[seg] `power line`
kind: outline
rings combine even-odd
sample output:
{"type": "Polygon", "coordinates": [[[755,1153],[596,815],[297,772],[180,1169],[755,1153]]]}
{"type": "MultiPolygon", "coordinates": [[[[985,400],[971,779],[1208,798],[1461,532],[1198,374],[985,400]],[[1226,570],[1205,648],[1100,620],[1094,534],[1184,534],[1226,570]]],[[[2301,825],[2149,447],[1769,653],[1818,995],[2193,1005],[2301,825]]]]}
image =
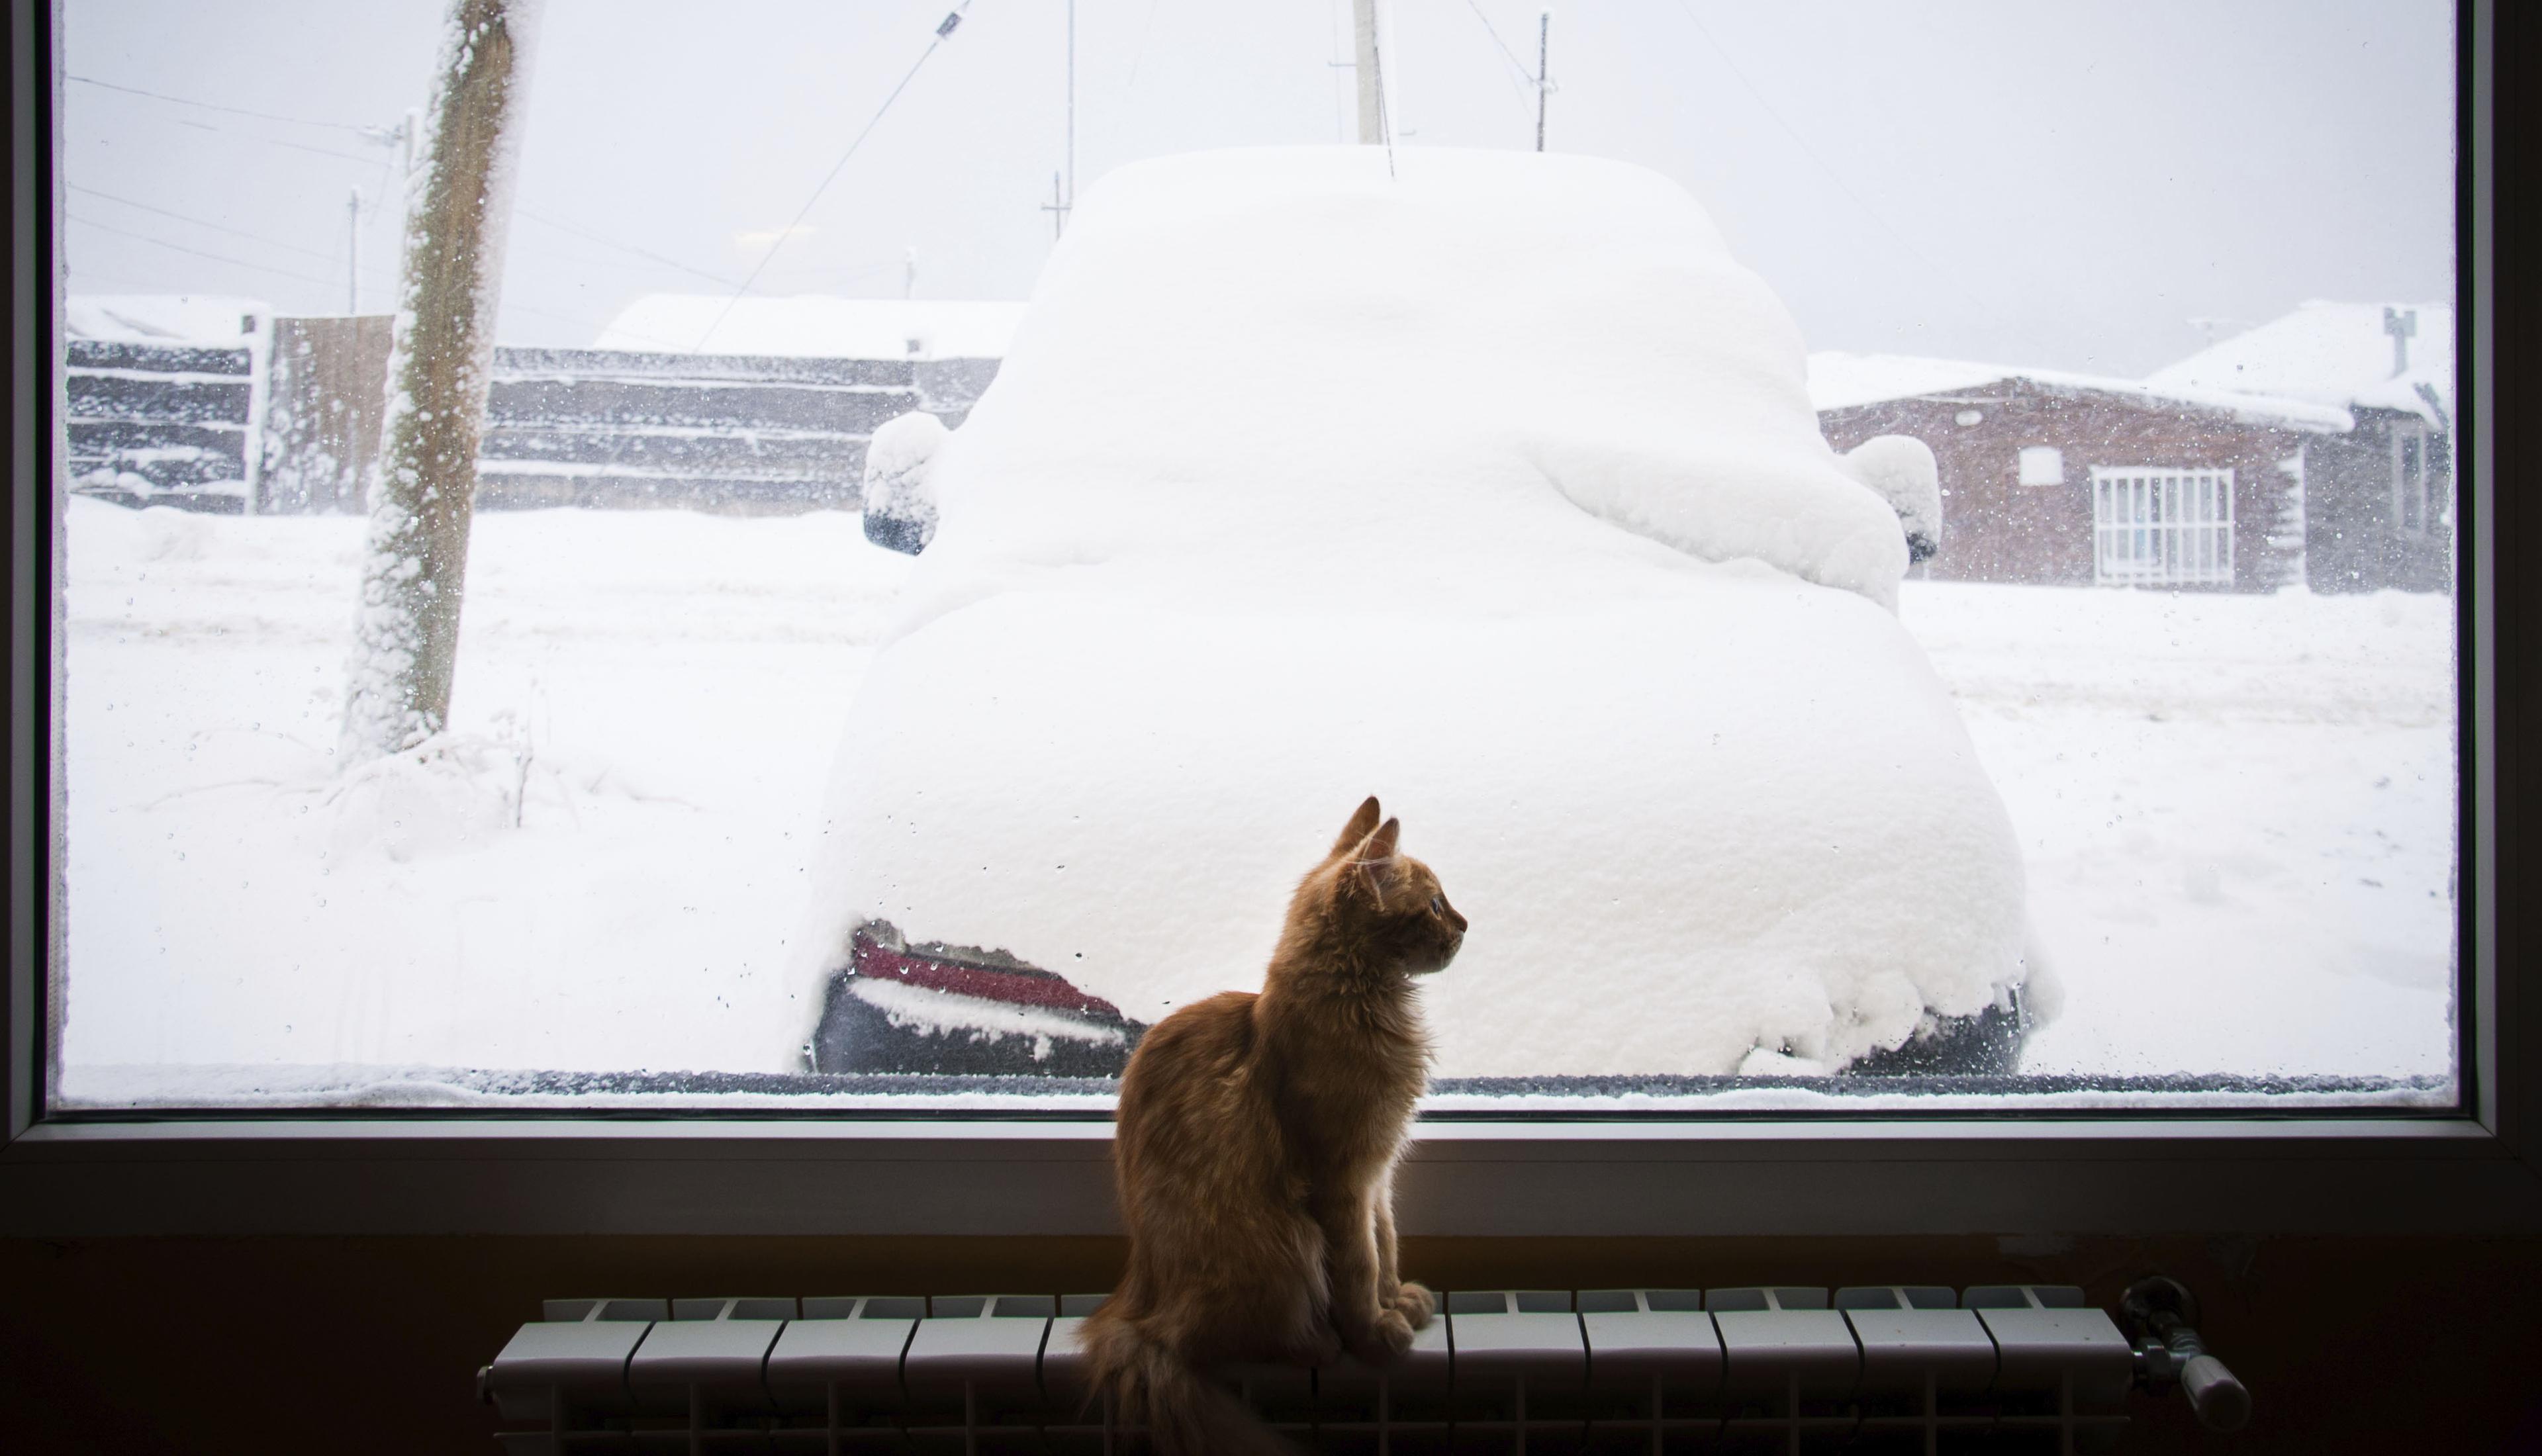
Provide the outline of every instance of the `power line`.
{"type": "MultiPolygon", "coordinates": [[[[304,281],[331,286],[340,283],[341,278],[330,278],[233,257],[172,243],[140,233],[107,224],[73,213],[65,213],[69,220],[82,225],[189,255],[304,281]]],[[[597,332],[608,327],[586,318],[506,301],[500,306],[505,310],[570,323],[597,332]]],[[[146,286],[136,279],[99,274],[134,286],[146,286]]],[[[671,340],[654,339],[668,347],[679,347],[671,340]]],[[[182,221],[198,222],[176,214],[165,214],[182,221]]],[[[84,274],[92,271],[73,262],[74,267],[84,274]]],[[[82,191],[105,197],[92,189],[80,187],[82,191]]],[[[271,242],[243,234],[252,241],[271,242]]],[[[107,197],[116,202],[124,199],[107,197]]]]}
{"type": "Polygon", "coordinates": [[[807,265],[778,270],[785,275],[828,276],[843,278],[862,277],[907,266],[905,259],[901,260],[857,264],[807,265]]]}
{"type": "Polygon", "coordinates": [[[1495,44],[1509,61],[1520,79],[1533,85],[1534,78],[1515,53],[1507,45],[1480,7],[1478,0],[1467,0],[1469,8],[1490,36],[1495,44]]]}
{"type": "Polygon", "coordinates": [[[732,279],[611,238],[516,204],[515,211],[545,225],[598,244],[619,250],[658,264],[729,287],[737,286],[732,279]]]}
{"type": "Polygon", "coordinates": [[[1139,43],[1134,53],[1133,61],[1123,93],[1125,97],[1134,91],[1152,31],[1158,0],[1150,0],[1142,25],[1139,43]]]}
{"type": "Polygon", "coordinates": [[[66,73],[62,79],[107,90],[206,109],[294,124],[367,133],[378,129],[353,123],[314,119],[262,111],[168,95],[88,77],[66,73]]]}
{"type": "MultiPolygon", "coordinates": [[[[610,326],[588,319],[520,304],[505,300],[500,305],[500,312],[517,312],[562,322],[571,323],[598,332],[606,330],[610,326]]],[[[670,347],[678,347],[666,340],[653,339],[670,347]]],[[[652,336],[638,334],[641,338],[652,336]]]]}
{"type": "Polygon", "coordinates": [[[386,166],[381,158],[362,156],[256,134],[196,121],[179,119],[176,124],[271,146],[300,151],[350,161],[365,166],[386,166]]]}
{"type": "Polygon", "coordinates": [[[105,192],[77,183],[66,183],[67,189],[112,202],[258,243],[329,261],[335,261],[337,255],[318,251],[268,238],[105,192]]]}
{"type": "MultiPolygon", "coordinates": [[[[737,287],[736,281],[728,276],[691,265],[680,260],[516,204],[514,210],[523,216],[580,239],[625,253],[652,263],[728,287],[737,287]]],[[[782,273],[801,273],[862,276],[902,266],[898,260],[859,264],[812,264],[776,270],[782,273]]]]}
{"type": "Polygon", "coordinates": [[[1480,7],[1478,0],[1467,0],[1469,8],[1484,28],[1492,40],[1512,66],[1515,74],[1514,89],[1514,98],[1519,100],[1524,108],[1527,102],[1526,90],[1541,90],[1537,77],[1527,71],[1522,61],[1507,45],[1480,7]]]}
{"type": "Polygon", "coordinates": [[[99,270],[72,263],[72,270],[85,283],[103,283],[146,290],[156,290],[165,286],[156,282],[99,270]]]}
{"type": "Polygon", "coordinates": [[[786,227],[778,233],[769,248],[695,345],[702,350],[743,296],[747,295],[776,254],[800,226],[823,193],[878,124],[916,75],[956,29],[972,0],[962,0],[940,23],[929,44],[897,84],[865,126],[860,130],[786,227]]]}
{"type": "Polygon", "coordinates": [[[175,244],[140,233],[99,222],[93,219],[66,212],[69,220],[109,233],[148,243],[171,251],[277,275],[333,286],[341,282],[341,278],[326,278],[297,271],[236,258],[175,244]]]}

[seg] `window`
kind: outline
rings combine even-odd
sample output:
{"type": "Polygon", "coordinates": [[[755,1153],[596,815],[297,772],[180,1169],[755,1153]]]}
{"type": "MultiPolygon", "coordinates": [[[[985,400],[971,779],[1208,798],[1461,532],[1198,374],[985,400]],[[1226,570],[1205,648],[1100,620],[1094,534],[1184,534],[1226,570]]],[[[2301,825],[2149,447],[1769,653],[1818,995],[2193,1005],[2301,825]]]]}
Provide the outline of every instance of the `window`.
{"type": "Polygon", "coordinates": [[[2093,468],[2096,579],[2102,585],[2215,585],[2233,582],[2233,472],[2225,471],[2093,468]]]}
{"type": "MultiPolygon", "coordinates": [[[[293,503],[369,501],[396,354],[334,323],[348,269],[375,320],[395,295],[403,146],[367,136],[428,111],[431,22],[342,36],[364,88],[262,106],[172,61],[187,43],[77,0],[63,9],[62,236],[66,472],[34,480],[64,564],[27,670],[58,681],[61,821],[37,824],[62,895],[48,1107],[79,1118],[431,1105],[562,1115],[595,1109],[1101,1113],[1105,1070],[1170,1006],[1250,976],[1282,894],[1365,788],[1378,787],[1482,928],[1436,991],[1444,1116],[2452,1109],[2460,1103],[2454,600],[2433,590],[2370,611],[2301,585],[2308,498],[2248,486],[2254,468],[2091,467],[2091,489],[1991,502],[1961,489],[1937,560],[2025,561],[2013,579],[1884,580],[1888,528],[1955,478],[1998,482],[2012,402],[1897,426],[1921,446],[1821,459],[1806,418],[1721,399],[1743,332],[1701,327],[1743,309],[1801,308],[1813,279],[1871,265],[1904,296],[1926,268],[1758,245],[1762,289],[1660,304],[1631,287],[1706,242],[1607,226],[1633,208],[1582,182],[1574,235],[1490,227],[1498,187],[1437,184],[1446,140],[1515,151],[1472,115],[1398,141],[1388,179],[1438,193],[1475,247],[1332,262],[1303,231],[1198,235],[1218,291],[1153,242],[1211,178],[1148,158],[1229,138],[1178,122],[1086,168],[1086,200],[1016,196],[1031,251],[971,216],[990,183],[928,149],[975,135],[1005,82],[956,68],[979,25],[943,40],[906,100],[946,124],[877,130],[845,194],[815,195],[841,134],[798,89],[733,65],[772,112],[685,153],[772,159],[746,204],[574,188],[594,157],[655,157],[700,121],[611,68],[591,12],[554,11],[518,182],[448,721],[436,736],[355,764],[340,751],[365,521],[293,503]],[[1847,548],[1778,536],[1710,448],[1766,437],[1847,548]],[[1502,784],[1518,804],[1591,804],[1610,830],[1544,867],[1451,788],[1502,784]],[[1341,803],[1300,751],[1302,663],[1335,672],[1341,803]],[[367,168],[342,251],[343,197],[302,195],[303,125],[367,168]],[[1405,692],[1376,632],[1321,629],[1352,590],[1420,642],[1405,692]],[[1519,254],[1534,246],[1634,262],[1533,292],[1519,254]],[[189,164],[200,120],[234,105],[293,114],[189,164]],[[866,210],[886,204],[946,233],[915,274],[866,210]],[[1022,302],[1060,225],[1072,255],[1117,263],[1022,302]],[[2193,594],[2065,591],[2088,551],[2092,583],[2240,588],[2193,594]],[[1699,632],[1722,603],[1757,611],[1754,633],[1699,632]],[[314,429],[296,433],[292,391],[328,379],[314,429]],[[288,223],[224,208],[262,187],[288,223]],[[884,486],[932,531],[894,528],[884,486]]],[[[1894,320],[1798,315],[1812,342],[2103,364],[2111,310],[1938,346],[1894,320]]],[[[2408,19],[2435,130],[2373,166],[2440,172],[2452,136],[2445,14],[2408,19]]],[[[1684,195],[1722,215],[1801,216],[1819,147],[1764,193],[1684,195]]],[[[2395,293],[2445,286],[2456,249],[2443,226],[2425,236],[2395,293]]],[[[1623,122],[1583,109],[1580,150],[1640,157],[1623,122]]],[[[1266,170],[1225,195],[1295,201],[1323,182],[1266,170]]],[[[2118,344],[2147,373],[2198,341],[2148,333],[2118,344]]],[[[2022,485],[2062,482],[2061,451],[2016,445],[2022,485]]],[[[1629,70],[1634,49],[1583,23],[1583,52],[1629,70]]],[[[202,20],[205,53],[254,57],[253,39],[202,20]]]]}
{"type": "Polygon", "coordinates": [[[2429,433],[2420,427],[2399,426],[2393,430],[2393,521],[2401,532],[2413,536],[2426,536],[2432,525],[2428,462],[2429,433]]]}

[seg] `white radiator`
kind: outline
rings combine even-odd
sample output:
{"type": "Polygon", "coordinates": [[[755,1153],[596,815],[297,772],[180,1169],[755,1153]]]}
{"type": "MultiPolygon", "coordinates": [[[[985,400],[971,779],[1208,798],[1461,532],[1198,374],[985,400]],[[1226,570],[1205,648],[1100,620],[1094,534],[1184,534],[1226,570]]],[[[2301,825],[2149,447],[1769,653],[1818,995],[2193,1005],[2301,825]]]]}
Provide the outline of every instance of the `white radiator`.
{"type": "MultiPolygon", "coordinates": [[[[1408,1355],[1391,1366],[1255,1367],[1234,1381],[1266,1421],[1308,1450],[1340,1453],[1534,1453],[2091,1451],[2116,1444],[2131,1392],[2184,1388],[2206,1424],[2229,1430],[2247,1419],[2248,1396],[2198,1341],[2195,1302],[2171,1280],[2145,1279],[2130,1290],[2121,1325],[2070,1286],[1901,1286],[1453,1292],[1408,1355]]],[[[551,1300],[480,1374],[480,1391],[515,1428],[498,1437],[514,1453],[1010,1453],[1106,1455],[1145,1448],[1086,1393],[1076,1333],[1103,1295],[551,1300]]]]}

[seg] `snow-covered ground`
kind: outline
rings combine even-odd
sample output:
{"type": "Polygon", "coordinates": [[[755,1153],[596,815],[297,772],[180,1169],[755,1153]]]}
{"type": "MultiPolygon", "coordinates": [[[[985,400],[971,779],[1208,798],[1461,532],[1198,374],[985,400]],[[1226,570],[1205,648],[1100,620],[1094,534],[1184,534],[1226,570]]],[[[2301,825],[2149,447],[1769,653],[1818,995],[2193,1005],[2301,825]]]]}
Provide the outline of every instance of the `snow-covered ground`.
{"type": "Polygon", "coordinates": [[[802,915],[809,833],[860,665],[909,558],[869,545],[851,514],[740,520],[682,513],[486,513],[475,529],[453,731],[481,763],[473,776],[419,770],[333,780],[363,521],[337,517],[235,519],[121,510],[75,497],[70,507],[67,658],[69,996],[61,1053],[74,1093],[82,1066],[135,1063],[386,1063],[561,1068],[777,1068],[796,1017],[782,1001],[785,941],[802,915]]]}
{"type": "Polygon", "coordinates": [[[2028,1043],[2024,1071],[2448,1074],[2452,1071],[2451,992],[2454,689],[2451,598],[2408,594],[2226,596],[1908,582],[1902,614],[1947,683],[2023,838],[2033,923],[2068,993],[2063,1015],[2028,1043]]]}
{"type": "MultiPolygon", "coordinates": [[[[69,502],[66,707],[70,992],[62,1029],[63,1092],[76,1101],[226,1095],[269,1072],[326,1097],[363,1079],[326,1066],[640,1070],[788,1071],[802,1019],[784,975],[804,913],[822,793],[853,693],[911,559],[866,544],[854,516],[735,520],[674,513],[488,513],[477,521],[452,741],[438,765],[396,761],[339,782],[332,768],[363,523],[346,518],[210,518],[69,502]]],[[[1902,616],[1952,690],[2023,841],[2038,936],[2065,987],[2062,1017],[2033,1039],[2025,1071],[2439,1075],[2450,1071],[2451,603],[2445,599],[2188,596],[1906,583],[1902,616]]]]}

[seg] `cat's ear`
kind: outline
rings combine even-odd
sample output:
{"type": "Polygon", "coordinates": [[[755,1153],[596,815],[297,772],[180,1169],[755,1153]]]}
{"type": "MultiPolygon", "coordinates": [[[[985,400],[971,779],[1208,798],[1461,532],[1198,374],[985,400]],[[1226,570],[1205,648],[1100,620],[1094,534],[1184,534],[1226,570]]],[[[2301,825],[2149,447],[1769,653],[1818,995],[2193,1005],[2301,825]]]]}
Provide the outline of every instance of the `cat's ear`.
{"type": "Polygon", "coordinates": [[[1337,857],[1355,850],[1377,827],[1382,817],[1378,798],[1372,795],[1361,804],[1328,853],[1328,858],[1337,857]]]}
{"type": "Polygon", "coordinates": [[[1366,836],[1348,856],[1344,873],[1371,896],[1380,911],[1385,909],[1387,887],[1395,875],[1400,828],[1399,820],[1387,819],[1382,826],[1366,836]]]}
{"type": "Polygon", "coordinates": [[[1355,861],[1366,864],[1378,864],[1396,858],[1401,824],[1398,819],[1389,818],[1366,837],[1353,856],[1355,861]]]}

